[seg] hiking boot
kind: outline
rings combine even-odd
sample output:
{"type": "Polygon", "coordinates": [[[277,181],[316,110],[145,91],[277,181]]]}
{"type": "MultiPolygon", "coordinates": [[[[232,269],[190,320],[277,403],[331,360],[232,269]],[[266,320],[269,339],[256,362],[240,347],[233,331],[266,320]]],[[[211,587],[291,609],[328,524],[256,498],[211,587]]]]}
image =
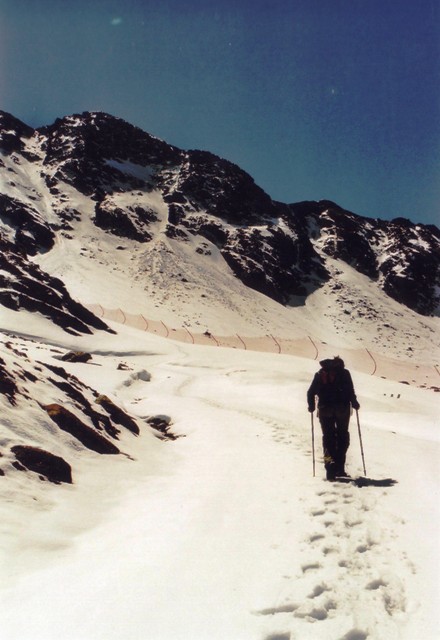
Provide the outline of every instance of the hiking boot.
{"type": "Polygon", "coordinates": [[[330,481],[332,481],[336,480],[336,476],[337,477],[335,464],[331,464],[326,467],[326,479],[330,481]]]}

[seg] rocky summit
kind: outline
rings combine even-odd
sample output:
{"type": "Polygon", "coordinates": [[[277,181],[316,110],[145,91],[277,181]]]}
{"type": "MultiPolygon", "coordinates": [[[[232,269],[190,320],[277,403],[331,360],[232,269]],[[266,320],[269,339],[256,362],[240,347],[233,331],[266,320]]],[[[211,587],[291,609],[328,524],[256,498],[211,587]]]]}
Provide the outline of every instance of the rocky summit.
{"type": "MultiPolygon", "coordinates": [[[[203,255],[225,263],[239,281],[284,306],[301,304],[309,295],[335,279],[335,263],[344,263],[365,276],[383,293],[420,315],[438,315],[440,304],[440,231],[433,225],[416,224],[400,217],[390,221],[367,218],[345,210],[333,202],[325,201],[288,204],[275,201],[256,184],[250,175],[232,163],[205,151],[184,151],[163,141],[120,119],[104,113],[85,113],[56,120],[52,125],[35,129],[0,111],[0,303],[6,307],[42,313],[73,334],[108,328],[83,306],[82,296],[74,295],[56,269],[45,269],[45,258],[58,243],[72,240],[86,224],[120,242],[127,240],[143,246],[164,241],[169,254],[180,248],[189,260],[203,255]]],[[[147,279],[154,276],[154,262],[151,258],[134,277],[147,279]]],[[[81,248],[82,253],[93,250],[90,246],[81,248]]]]}

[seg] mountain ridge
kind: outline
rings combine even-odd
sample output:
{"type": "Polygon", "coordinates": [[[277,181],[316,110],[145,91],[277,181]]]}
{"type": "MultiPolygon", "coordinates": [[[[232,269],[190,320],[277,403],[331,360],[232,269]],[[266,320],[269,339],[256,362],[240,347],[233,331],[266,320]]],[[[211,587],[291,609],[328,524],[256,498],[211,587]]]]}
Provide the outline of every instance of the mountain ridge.
{"type": "MultiPolygon", "coordinates": [[[[25,308],[50,315],[51,310],[43,307],[50,290],[40,290],[36,283],[43,282],[55,293],[53,305],[63,309],[65,327],[79,312],[82,303],[106,303],[104,299],[90,299],[78,286],[80,259],[92,254],[95,261],[107,253],[106,262],[117,264],[128,288],[141,280],[150,297],[159,293],[149,285],[155,281],[161,289],[159,301],[172,276],[186,282],[185,295],[190,294],[192,272],[208,273],[215,291],[217,273],[230,273],[223,289],[234,288],[231,275],[244,285],[234,295],[250,289],[286,308],[304,307],[314,292],[322,291],[328,283],[341,287],[332,259],[366,276],[382,293],[422,316],[438,315],[440,308],[440,231],[433,225],[422,225],[400,218],[389,221],[359,216],[328,200],[286,204],[275,201],[240,167],[207,151],[183,151],[116,117],[100,112],[87,112],[58,119],[51,125],[34,129],[9,114],[0,111],[0,170],[4,178],[0,194],[0,240],[3,258],[0,282],[2,303],[12,309],[25,308]],[[33,284],[39,304],[21,287],[25,275],[33,284]],[[159,277],[160,266],[167,271],[167,260],[173,262],[175,274],[169,273],[168,283],[159,277]],[[121,255],[128,247],[133,265],[122,265],[121,255]],[[73,290],[80,307],[74,307],[68,297],[73,290]],[[81,237],[88,246],[75,247],[81,237]],[[59,246],[70,249],[63,256],[59,246]]],[[[86,327],[104,329],[81,310],[86,327]]],[[[59,325],[61,320],[58,312],[53,318],[59,325]]],[[[353,309],[360,305],[355,299],[353,309]]]]}

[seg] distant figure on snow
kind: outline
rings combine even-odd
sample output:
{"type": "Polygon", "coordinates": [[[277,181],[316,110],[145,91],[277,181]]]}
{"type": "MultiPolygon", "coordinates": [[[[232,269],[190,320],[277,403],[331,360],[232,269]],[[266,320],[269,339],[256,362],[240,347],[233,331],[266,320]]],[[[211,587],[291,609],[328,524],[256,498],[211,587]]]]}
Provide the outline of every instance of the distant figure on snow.
{"type": "Polygon", "coordinates": [[[360,407],[355,392],[350,372],[346,369],[343,360],[339,357],[320,361],[321,369],[315,375],[307,394],[308,410],[313,413],[316,407],[316,395],[318,399],[318,414],[322,430],[324,461],[327,480],[334,480],[338,477],[348,477],[345,468],[346,453],[350,444],[349,425],[351,407],[357,411],[360,407]]]}

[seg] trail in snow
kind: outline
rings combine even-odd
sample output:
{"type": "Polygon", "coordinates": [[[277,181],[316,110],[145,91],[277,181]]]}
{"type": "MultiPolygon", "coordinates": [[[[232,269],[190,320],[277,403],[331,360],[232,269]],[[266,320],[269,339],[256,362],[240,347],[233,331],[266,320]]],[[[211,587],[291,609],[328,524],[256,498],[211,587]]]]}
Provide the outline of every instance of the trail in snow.
{"type": "MultiPolygon", "coordinates": [[[[174,434],[185,436],[169,444],[145,438],[124,437],[120,447],[136,460],[89,457],[75,467],[75,486],[62,492],[48,511],[46,487],[33,488],[41,508],[28,531],[22,530],[8,562],[8,580],[0,592],[1,632],[9,640],[102,640],[206,640],[394,640],[435,639],[438,548],[438,436],[434,430],[435,394],[357,373],[354,380],[360,399],[367,469],[373,479],[396,479],[393,487],[337,485],[324,482],[318,434],[316,439],[317,477],[313,479],[309,415],[306,410],[305,392],[317,365],[311,360],[272,354],[194,346],[168,341],[124,327],[117,336],[68,337],[69,345],[91,351],[99,367],[65,363],[66,368],[137,415],[169,414],[174,434]],[[121,356],[131,366],[128,372],[115,370],[121,356]]],[[[354,424],[347,468],[356,476],[362,470],[354,424]]]]}
{"type": "Polygon", "coordinates": [[[344,638],[401,638],[400,624],[406,620],[406,601],[405,582],[410,574],[409,562],[393,546],[394,540],[387,535],[395,530],[396,523],[379,521],[375,514],[378,500],[384,498],[385,492],[377,497],[373,493],[346,487],[333,485],[318,491],[314,506],[309,511],[311,529],[301,541],[298,549],[301,561],[295,568],[294,574],[277,599],[275,605],[259,611],[260,615],[274,617],[273,629],[284,630],[283,637],[290,637],[289,633],[300,633],[299,637],[317,639],[336,638],[343,620],[348,630],[344,638]],[[286,614],[291,614],[299,620],[292,624],[286,614]]]}
{"type": "MultiPolygon", "coordinates": [[[[384,520],[378,501],[387,497],[389,489],[367,488],[326,483],[316,494],[311,505],[306,503],[310,496],[294,494],[299,503],[289,500],[286,507],[286,530],[281,543],[272,546],[274,552],[286,553],[288,547],[295,543],[297,557],[293,566],[285,565],[285,573],[280,577],[282,585],[280,592],[270,606],[255,610],[254,614],[270,618],[268,627],[279,631],[268,632],[267,639],[299,637],[315,640],[336,638],[343,619],[348,627],[354,623],[344,637],[359,640],[370,637],[392,640],[400,638],[400,623],[406,620],[406,604],[405,581],[411,578],[412,566],[404,552],[394,546],[399,520],[395,517],[384,520]],[[289,532],[292,519],[296,522],[298,507],[311,527],[298,538],[298,528],[289,532]],[[381,515],[374,515],[378,507],[381,515]],[[288,620],[293,616],[295,620],[293,624],[288,620]],[[326,621],[317,627],[314,623],[326,621]]],[[[292,424],[291,420],[273,420],[274,410],[267,417],[255,410],[241,408],[237,412],[243,417],[261,423],[271,430],[274,441],[289,448],[293,465],[298,459],[298,454],[310,460],[310,444],[301,424],[292,424]]],[[[203,395],[206,403],[222,412],[227,411],[228,406],[212,397],[208,400],[209,388],[216,389],[216,384],[205,387],[203,395]]],[[[317,482],[301,481],[310,491],[317,482]]]]}

